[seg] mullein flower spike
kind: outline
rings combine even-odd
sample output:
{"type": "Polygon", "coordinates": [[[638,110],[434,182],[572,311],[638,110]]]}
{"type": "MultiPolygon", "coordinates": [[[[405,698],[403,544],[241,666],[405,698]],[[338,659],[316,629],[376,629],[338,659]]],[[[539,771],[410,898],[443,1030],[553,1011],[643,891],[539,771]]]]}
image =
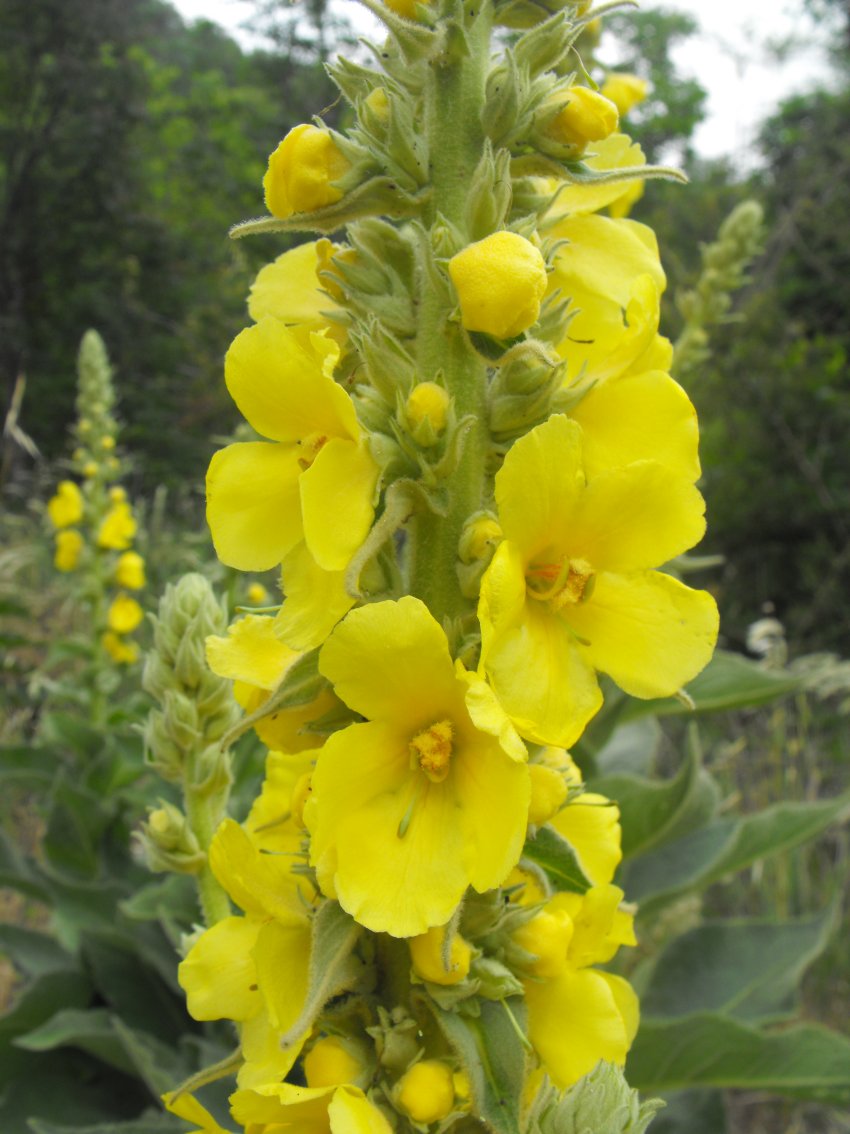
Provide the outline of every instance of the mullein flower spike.
{"type": "MultiPolygon", "coordinates": [[[[242,1052],[232,1119],[254,1133],[298,1126],[338,1134],[450,1130],[457,1123],[505,1129],[480,1066],[513,1068],[514,1079],[497,1104],[523,1134],[558,1130],[562,1117],[598,1113],[609,1131],[642,1130],[649,1118],[608,1064],[622,1065],[638,1025],[638,999],[626,980],[600,968],[634,942],[634,912],[613,880],[621,854],[617,803],[586,789],[568,753],[602,704],[600,673],[639,699],[673,695],[709,661],[718,629],[713,598],[682,584],[663,567],[703,535],[696,415],[685,391],[670,377],[671,345],[657,330],[665,277],[653,231],[625,217],[650,169],[617,120],[642,94],[639,82],[615,75],[598,94],[572,50],[594,15],[585,0],[367,2],[388,30],[378,69],[342,60],[329,67],[351,114],[345,134],[316,123],[294,128],[271,157],[264,185],[271,217],[240,230],[335,232],[284,253],[259,273],[248,302],[253,325],[239,335],[227,355],[226,384],[241,413],[264,439],[233,444],[214,456],[207,477],[208,518],[219,557],[241,572],[281,570],[282,601],[207,633],[206,659],[269,748],[265,780],[243,825],[226,818],[210,841],[198,840],[223,900],[179,970],[193,1016],[235,1022],[242,1052]],[[525,854],[541,838],[575,862],[574,878],[550,877],[525,854]],[[521,29],[506,48],[495,27],[521,29]]],[[[153,758],[171,778],[185,765],[186,720],[199,721],[172,689],[150,731],[153,758]]],[[[165,1103],[203,1131],[221,1128],[185,1094],[165,1103]]],[[[159,662],[152,664],[150,687],[168,685],[159,662]]]]}

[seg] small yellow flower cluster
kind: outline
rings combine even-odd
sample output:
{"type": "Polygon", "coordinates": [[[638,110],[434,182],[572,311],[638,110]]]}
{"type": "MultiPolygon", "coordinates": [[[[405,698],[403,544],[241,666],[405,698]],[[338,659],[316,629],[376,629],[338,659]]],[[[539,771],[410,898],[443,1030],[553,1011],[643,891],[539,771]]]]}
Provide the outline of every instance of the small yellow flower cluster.
{"type": "MultiPolygon", "coordinates": [[[[708,663],[718,634],[712,596],[683,585],[666,565],[699,541],[704,529],[696,415],[686,392],[670,377],[671,345],[657,330],[665,279],[653,231],[626,216],[646,168],[642,152],[618,128],[618,116],[641,92],[622,75],[600,94],[559,73],[589,5],[572,3],[539,34],[545,10],[522,0],[406,4],[392,0],[382,72],[340,63],[329,68],[355,118],[344,136],[319,125],[295,127],[272,155],[264,184],[270,217],[255,224],[265,231],[346,231],[342,244],[320,239],[285,253],[259,273],[248,304],[253,324],[237,336],[225,359],[226,388],[261,440],[231,444],[213,456],[207,476],[207,515],[219,559],[242,572],[279,570],[283,600],[276,612],[249,613],[206,641],[207,662],[233,689],[269,752],[265,782],[244,825],[226,819],[211,842],[208,865],[238,910],[196,938],[179,971],[193,1016],[237,1023],[242,1057],[231,1113],[254,1132],[297,1127],[362,1134],[487,1120],[474,1058],[469,1021],[487,1017],[504,1066],[527,1058],[529,1092],[544,1074],[564,1090],[604,1060],[622,1065],[639,1021],[636,995],[624,979],[599,967],[635,940],[632,912],[612,879],[621,856],[616,803],[586,789],[568,753],[602,705],[601,673],[634,698],[671,697],[708,663]],[[491,29],[498,22],[523,29],[509,62],[491,55],[491,29]],[[575,864],[572,881],[538,866],[534,848],[544,844],[575,864]]],[[[208,1130],[220,1130],[191,1097],[168,1097],[170,1109],[208,1130]]]]}
{"type": "Polygon", "coordinates": [[[138,528],[125,490],[117,483],[121,465],[114,455],[118,425],[111,413],[114,401],[111,371],[102,339],[92,330],[83,337],[79,355],[76,437],[73,465],[81,480],[81,486],[74,480],[62,480],[45,508],[55,534],[54,566],[64,574],[83,570],[87,580],[86,593],[94,606],[93,629],[105,654],[116,664],[127,665],[138,660],[139,648],[129,637],[144,618],[140,604],[126,592],[145,588],[145,564],[142,556],[131,548],[138,528]],[[109,601],[111,588],[119,588],[109,601]]]}

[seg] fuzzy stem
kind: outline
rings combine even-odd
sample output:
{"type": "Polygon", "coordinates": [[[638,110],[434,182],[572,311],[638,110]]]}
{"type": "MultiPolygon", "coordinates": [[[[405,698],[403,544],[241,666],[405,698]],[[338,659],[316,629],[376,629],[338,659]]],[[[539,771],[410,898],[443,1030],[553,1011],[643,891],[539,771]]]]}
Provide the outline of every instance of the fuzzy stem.
{"type": "MultiPolygon", "coordinates": [[[[471,613],[471,602],[462,594],[455,568],[461,531],[469,515],[480,508],[489,440],[486,406],[486,366],[471,349],[458,323],[448,322],[449,308],[425,278],[421,290],[416,356],[422,380],[430,380],[438,371],[454,401],[457,416],[472,415],[476,423],[466,437],[460,462],[452,477],[447,515],[421,512],[411,526],[412,546],[410,592],[424,600],[436,618],[459,618],[471,613]]],[[[464,234],[468,231],[466,215],[469,187],[483,151],[484,137],[481,122],[493,16],[486,1],[475,17],[466,21],[464,44],[447,37],[446,48],[433,62],[434,80],[430,85],[425,127],[428,135],[432,186],[429,221],[433,224],[442,218],[464,234]]]]}

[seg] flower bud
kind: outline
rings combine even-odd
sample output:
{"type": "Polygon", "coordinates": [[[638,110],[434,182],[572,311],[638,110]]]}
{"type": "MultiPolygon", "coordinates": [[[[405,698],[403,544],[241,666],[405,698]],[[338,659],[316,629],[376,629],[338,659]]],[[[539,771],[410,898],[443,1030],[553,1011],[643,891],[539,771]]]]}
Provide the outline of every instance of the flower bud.
{"type": "Polygon", "coordinates": [[[437,926],[430,929],[424,934],[410,938],[408,942],[414,970],[419,977],[434,984],[449,986],[457,984],[466,978],[469,972],[472,956],[472,947],[458,934],[453,934],[449,952],[449,968],[445,967],[443,954],[446,932],[446,927],[437,926]]]}
{"type": "Polygon", "coordinates": [[[77,569],[84,545],[84,540],[81,534],[76,529],[57,531],[55,546],[54,564],[57,570],[64,572],[71,572],[77,569]]]}
{"type": "Polygon", "coordinates": [[[601,88],[601,94],[614,103],[620,116],[626,115],[633,107],[641,102],[646,98],[648,91],[648,85],[647,81],[633,74],[624,72],[611,72],[607,77],[601,88]]]}
{"type": "Polygon", "coordinates": [[[184,751],[192,749],[200,737],[199,721],[196,705],[186,694],[173,689],[166,689],[163,698],[165,727],[170,738],[184,751]]]}
{"type": "Polygon", "coordinates": [[[565,92],[555,92],[546,99],[538,110],[537,117],[543,131],[553,140],[559,143],[574,146],[579,152],[583,152],[588,143],[604,139],[616,130],[618,125],[618,113],[615,104],[600,94],[585,87],[573,86],[565,92]]]}
{"type": "Polygon", "coordinates": [[[464,248],[449,260],[449,273],[460,303],[462,323],[467,330],[483,332],[499,339],[508,339],[518,335],[536,322],[540,312],[540,304],[547,287],[546,264],[538,248],[524,237],[510,231],[500,231],[464,248]]]}
{"type": "Polygon", "coordinates": [[[469,563],[479,560],[490,560],[496,547],[501,540],[503,535],[502,530],[496,518],[492,514],[482,512],[474,515],[467,520],[461,535],[459,543],[459,556],[462,562],[469,563]]]}
{"type": "Polygon", "coordinates": [[[356,1084],[368,1068],[369,1062],[363,1045],[348,1037],[324,1036],[317,1041],[304,1058],[303,1067],[308,1088],[319,1088],[351,1083],[356,1084]]]}
{"type": "Polygon", "coordinates": [[[434,382],[422,382],[412,388],[405,405],[405,415],[411,434],[418,443],[424,446],[429,446],[435,444],[440,434],[445,430],[451,399],[445,388],[434,382]]]}
{"type": "Polygon", "coordinates": [[[529,825],[543,825],[560,810],[567,798],[567,784],[563,775],[554,768],[535,763],[528,766],[531,785],[531,796],[528,817],[529,825]]]}
{"type": "Polygon", "coordinates": [[[163,712],[154,709],[148,716],[143,729],[144,748],[146,764],[165,780],[174,783],[180,782],[183,774],[184,755],[180,747],[175,744],[169,733],[163,712]]]}
{"type": "Polygon", "coordinates": [[[416,1123],[427,1124],[439,1121],[451,1113],[454,1103],[454,1090],[452,1072],[448,1066],[436,1060],[422,1060],[411,1067],[396,1084],[393,1093],[395,1105],[416,1123]]]}
{"type": "Polygon", "coordinates": [[[266,204],[273,216],[285,219],[297,213],[311,212],[340,201],[344,193],[333,184],[347,173],[351,165],[337,147],[330,133],[310,124],[301,124],[291,129],[270,157],[268,169],[263,181],[266,204]]]}
{"type": "Polygon", "coordinates": [[[99,467],[97,463],[92,460],[85,463],[81,471],[83,475],[86,479],[93,479],[98,475],[99,467]]]}
{"type": "Polygon", "coordinates": [[[253,605],[262,605],[268,602],[270,596],[265,586],[258,582],[252,582],[247,589],[246,596],[247,602],[253,605]]]}
{"type": "Polygon", "coordinates": [[[142,824],[140,838],[150,870],[158,872],[197,873],[204,865],[206,858],[186,818],[179,809],[168,803],[163,803],[160,807],[151,811],[146,822],[142,824]]]}

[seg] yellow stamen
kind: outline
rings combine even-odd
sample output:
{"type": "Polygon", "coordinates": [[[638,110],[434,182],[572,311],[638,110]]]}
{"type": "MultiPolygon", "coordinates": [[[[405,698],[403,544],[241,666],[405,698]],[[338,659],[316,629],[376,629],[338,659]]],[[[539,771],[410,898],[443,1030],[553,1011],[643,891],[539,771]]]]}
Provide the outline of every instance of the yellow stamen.
{"type": "Polygon", "coordinates": [[[441,783],[448,775],[452,753],[452,739],[453,729],[450,720],[441,720],[419,733],[410,742],[409,748],[412,766],[420,768],[433,783],[441,783]]]}
{"type": "Polygon", "coordinates": [[[326,435],[315,433],[302,438],[298,443],[300,448],[300,454],[298,458],[298,464],[305,471],[311,467],[318,454],[329,438],[326,435]]]}
{"type": "Polygon", "coordinates": [[[553,610],[557,612],[566,605],[579,603],[587,600],[591,595],[595,581],[593,569],[587,561],[580,558],[570,559],[565,557],[561,562],[532,564],[526,573],[527,593],[536,600],[548,602],[553,610]]]}

